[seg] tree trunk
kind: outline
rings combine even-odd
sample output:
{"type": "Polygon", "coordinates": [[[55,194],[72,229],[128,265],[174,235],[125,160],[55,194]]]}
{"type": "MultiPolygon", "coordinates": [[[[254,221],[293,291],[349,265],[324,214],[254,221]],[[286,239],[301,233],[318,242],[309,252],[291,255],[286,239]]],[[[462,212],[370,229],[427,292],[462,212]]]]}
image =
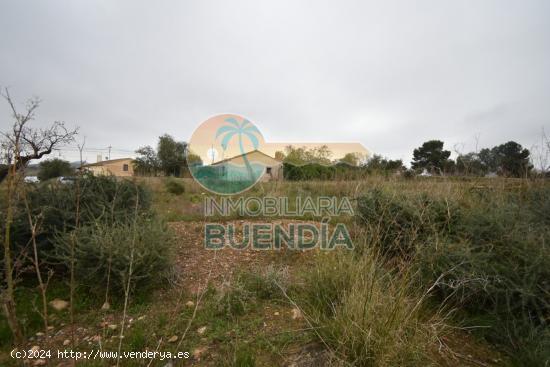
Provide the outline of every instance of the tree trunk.
{"type": "Polygon", "coordinates": [[[13,219],[12,197],[14,186],[14,180],[16,176],[16,171],[15,166],[11,166],[11,170],[8,174],[7,197],[7,205],[5,229],[4,240],[4,263],[6,288],[2,296],[3,310],[14,338],[15,344],[19,346],[23,344],[23,335],[16,314],[16,304],[14,294],[13,266],[11,254],[11,226],[13,219]]]}

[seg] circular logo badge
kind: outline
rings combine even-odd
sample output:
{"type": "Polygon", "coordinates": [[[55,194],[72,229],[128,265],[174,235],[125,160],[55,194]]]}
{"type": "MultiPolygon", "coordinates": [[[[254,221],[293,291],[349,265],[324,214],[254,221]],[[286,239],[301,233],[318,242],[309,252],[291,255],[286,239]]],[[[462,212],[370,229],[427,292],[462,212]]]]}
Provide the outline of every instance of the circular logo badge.
{"type": "Polygon", "coordinates": [[[260,150],[265,141],[260,131],[251,121],[241,116],[232,114],[224,114],[214,116],[201,123],[191,136],[187,158],[188,167],[194,179],[204,188],[214,193],[230,195],[240,193],[250,188],[259,181],[266,172],[265,154],[260,150]]]}

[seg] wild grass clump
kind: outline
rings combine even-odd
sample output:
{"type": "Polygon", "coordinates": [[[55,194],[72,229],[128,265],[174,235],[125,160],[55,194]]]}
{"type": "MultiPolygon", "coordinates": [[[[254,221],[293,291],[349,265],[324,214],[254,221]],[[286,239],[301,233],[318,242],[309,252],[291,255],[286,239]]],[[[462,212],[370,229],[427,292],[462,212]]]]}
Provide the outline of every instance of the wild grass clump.
{"type": "Polygon", "coordinates": [[[288,267],[279,267],[272,265],[268,265],[266,268],[257,272],[246,272],[241,274],[241,280],[247,290],[254,294],[257,298],[265,300],[274,300],[282,298],[281,290],[286,290],[289,283],[289,274],[288,267]]]}
{"type": "Polygon", "coordinates": [[[103,292],[106,288],[114,294],[122,294],[131,277],[131,291],[138,290],[142,291],[158,285],[170,278],[172,271],[172,253],[174,237],[163,223],[153,218],[139,217],[136,222],[124,221],[113,223],[104,223],[100,222],[78,228],[74,232],[65,234],[59,237],[55,244],[56,256],[60,263],[69,268],[72,260],[70,247],[74,245],[74,254],[75,274],[83,286],[103,292]]]}
{"type": "Polygon", "coordinates": [[[363,256],[358,259],[349,254],[321,257],[312,271],[305,274],[303,285],[296,289],[296,297],[306,316],[316,330],[319,339],[329,347],[336,357],[353,365],[364,366],[427,365],[432,363],[431,355],[438,339],[444,332],[445,328],[440,316],[427,311],[425,303],[428,291],[422,292],[413,288],[409,274],[389,271],[383,268],[381,259],[372,252],[367,256],[363,256]]]}
{"type": "Polygon", "coordinates": [[[263,270],[251,271],[244,271],[240,272],[224,283],[216,295],[217,315],[223,317],[230,319],[234,319],[245,314],[258,304],[259,301],[268,300],[272,301],[283,298],[281,290],[287,290],[289,279],[288,268],[284,267],[276,267],[271,265],[263,270]]]}
{"type": "Polygon", "coordinates": [[[174,195],[182,195],[185,191],[185,187],[182,183],[178,182],[173,179],[170,179],[165,182],[165,187],[166,191],[174,195]]]}

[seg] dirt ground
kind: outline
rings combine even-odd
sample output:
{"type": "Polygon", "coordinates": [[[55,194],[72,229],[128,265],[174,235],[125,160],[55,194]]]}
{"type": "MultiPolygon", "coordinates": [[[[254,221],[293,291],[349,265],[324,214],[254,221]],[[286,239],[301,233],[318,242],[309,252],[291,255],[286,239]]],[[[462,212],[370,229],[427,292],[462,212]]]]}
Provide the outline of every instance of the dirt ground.
{"type": "MultiPolygon", "coordinates": [[[[155,361],[150,366],[220,366],[227,362],[223,342],[219,337],[208,337],[215,320],[194,320],[194,313],[200,313],[203,307],[203,298],[208,286],[221,289],[240,271],[259,271],[269,266],[286,266],[292,279],[296,270],[310,265],[319,252],[318,250],[301,251],[291,250],[266,251],[250,249],[236,250],[229,248],[213,251],[204,248],[204,222],[188,221],[169,223],[176,236],[175,261],[175,278],[172,291],[160,290],[153,296],[153,304],[148,306],[146,310],[130,311],[125,320],[125,327],[130,335],[134,328],[159,328],[152,321],[162,314],[177,315],[186,311],[189,315],[188,330],[158,331],[148,335],[158,341],[158,350],[176,349],[186,336],[196,341],[190,351],[191,359],[168,362],[155,361]],[[203,326],[206,330],[204,335],[199,331],[203,326]],[[178,296],[174,297],[174,289],[178,290],[178,296]]],[[[248,330],[245,343],[258,336],[267,340],[288,334],[288,341],[280,351],[272,352],[254,349],[256,366],[322,367],[337,365],[320,342],[310,340],[304,343],[297,337],[310,328],[306,319],[291,302],[272,303],[268,301],[252,314],[245,317],[254,321],[257,326],[248,330]]],[[[51,349],[71,348],[73,336],[76,349],[88,348],[115,350],[118,345],[122,316],[121,310],[106,310],[98,310],[93,321],[79,320],[72,328],[64,322],[52,320],[48,341],[45,335],[37,335],[29,341],[28,348],[47,345],[51,349]]],[[[453,349],[455,355],[440,358],[440,364],[449,366],[458,365],[500,365],[500,361],[493,352],[481,346],[467,333],[457,333],[442,341],[453,349]]],[[[52,366],[70,366],[70,361],[53,360],[52,366]]],[[[240,231],[243,221],[233,221],[237,229],[237,239],[241,239],[240,231]]],[[[41,366],[43,362],[36,360],[24,363],[30,366],[41,366]]],[[[94,365],[82,360],[79,365],[94,365]]],[[[231,335],[236,331],[229,329],[226,334],[231,335]]],[[[131,365],[149,365],[144,362],[131,365]]],[[[57,313],[51,312],[55,320],[57,313]]],[[[281,224],[285,225],[285,221],[276,221],[281,224]]]]}

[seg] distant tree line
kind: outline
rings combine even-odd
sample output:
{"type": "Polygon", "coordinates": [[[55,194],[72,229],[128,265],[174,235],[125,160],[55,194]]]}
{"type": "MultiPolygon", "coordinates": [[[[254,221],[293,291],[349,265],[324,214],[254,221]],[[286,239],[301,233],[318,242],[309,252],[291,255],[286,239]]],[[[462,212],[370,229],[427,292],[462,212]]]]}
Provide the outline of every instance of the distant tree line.
{"type": "Polygon", "coordinates": [[[478,176],[495,175],[507,177],[527,177],[533,174],[533,166],[530,161],[530,153],[528,149],[522,147],[519,143],[512,141],[490,148],[485,148],[477,152],[461,154],[454,160],[450,158],[452,152],[444,149],[444,143],[439,140],[429,140],[413,151],[413,157],[410,170],[405,167],[402,160],[392,160],[377,154],[367,158],[358,153],[349,153],[337,160],[331,160],[332,153],[327,146],[312,148],[287,146],[284,151],[276,151],[275,158],[284,161],[284,177],[289,180],[305,180],[320,179],[318,180],[341,178],[358,179],[365,175],[379,174],[384,175],[413,175],[417,174],[444,175],[478,176]]]}
{"type": "Polygon", "coordinates": [[[530,161],[530,153],[528,149],[522,147],[519,143],[512,141],[490,148],[486,148],[482,149],[478,152],[472,152],[458,155],[456,161],[449,159],[451,152],[443,149],[444,142],[437,140],[431,140],[426,142],[420,147],[413,151],[413,159],[411,163],[412,169],[418,172],[423,171],[431,174],[484,176],[490,174],[508,177],[527,177],[532,173],[533,167],[530,161]]]}

